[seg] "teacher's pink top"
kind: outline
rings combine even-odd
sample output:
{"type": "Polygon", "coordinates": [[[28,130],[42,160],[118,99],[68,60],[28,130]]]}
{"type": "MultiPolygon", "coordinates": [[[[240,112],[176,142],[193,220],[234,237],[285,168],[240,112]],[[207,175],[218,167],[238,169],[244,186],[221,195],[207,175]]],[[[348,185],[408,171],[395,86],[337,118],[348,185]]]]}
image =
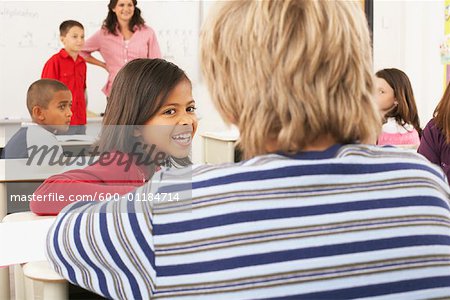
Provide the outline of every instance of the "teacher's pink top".
{"type": "Polygon", "coordinates": [[[99,51],[105,62],[107,70],[109,74],[107,83],[102,90],[106,96],[109,96],[111,89],[112,83],[116,75],[122,67],[128,62],[134,59],[141,58],[161,58],[161,54],[156,35],[153,29],[145,25],[141,26],[142,27],[135,26],[135,32],[129,40],[125,40],[119,30],[116,31],[117,35],[110,34],[106,29],[101,29],[88,39],[86,41],[81,55],[85,57],[89,56],[92,52],[99,51]]]}

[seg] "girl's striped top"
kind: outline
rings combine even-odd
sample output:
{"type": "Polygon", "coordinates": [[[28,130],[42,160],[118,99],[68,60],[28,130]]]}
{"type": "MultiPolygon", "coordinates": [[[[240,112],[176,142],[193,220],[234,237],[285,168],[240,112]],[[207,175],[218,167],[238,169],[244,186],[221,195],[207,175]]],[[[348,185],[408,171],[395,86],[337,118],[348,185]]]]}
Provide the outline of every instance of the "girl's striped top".
{"type": "Polygon", "coordinates": [[[240,163],[211,166],[198,166],[177,171],[165,170],[157,173],[151,182],[129,194],[103,202],[74,203],[63,210],[48,235],[48,257],[55,270],[71,282],[109,298],[118,299],[359,299],[441,299],[450,297],[450,229],[449,188],[441,171],[420,155],[401,149],[359,145],[336,145],[325,151],[301,153],[293,156],[278,154],[263,155],[240,163]]]}

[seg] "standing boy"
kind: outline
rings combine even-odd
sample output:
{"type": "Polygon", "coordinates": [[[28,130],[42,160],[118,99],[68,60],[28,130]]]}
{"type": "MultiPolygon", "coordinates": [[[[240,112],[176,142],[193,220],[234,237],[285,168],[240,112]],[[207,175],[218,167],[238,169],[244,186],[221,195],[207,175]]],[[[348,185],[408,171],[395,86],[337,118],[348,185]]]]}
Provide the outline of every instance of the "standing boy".
{"type": "Polygon", "coordinates": [[[87,106],[85,93],[86,89],[86,62],[79,54],[84,44],[84,29],[82,24],[73,20],[68,20],[61,23],[60,28],[60,39],[64,46],[59,52],[51,57],[46,63],[42,72],[42,78],[52,78],[60,81],[67,85],[71,92],[73,97],[72,101],[72,109],[73,114],[68,134],[84,134],[86,130],[86,106],[87,106]]]}

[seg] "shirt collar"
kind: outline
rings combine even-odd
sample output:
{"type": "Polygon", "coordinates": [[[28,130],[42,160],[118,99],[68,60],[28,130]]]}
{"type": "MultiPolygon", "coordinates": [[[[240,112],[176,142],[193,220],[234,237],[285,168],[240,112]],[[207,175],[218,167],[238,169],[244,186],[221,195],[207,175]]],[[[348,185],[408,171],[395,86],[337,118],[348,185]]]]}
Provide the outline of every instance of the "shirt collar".
{"type": "MultiPolygon", "coordinates": [[[[68,53],[64,48],[62,48],[59,53],[63,58],[68,58],[72,59],[68,53]]],[[[79,62],[84,59],[80,56],[80,55],[79,53],[75,62],[79,62]]]]}
{"type": "Polygon", "coordinates": [[[65,49],[63,48],[62,48],[59,53],[60,53],[60,55],[64,58],[70,57],[69,56],[69,55],[65,49]]]}
{"type": "Polygon", "coordinates": [[[309,151],[299,152],[295,154],[291,155],[285,153],[279,152],[276,153],[293,159],[309,160],[314,159],[327,159],[335,157],[338,150],[344,145],[340,144],[336,144],[334,145],[333,145],[327,149],[322,151],[309,151]]]}
{"type": "MultiPolygon", "coordinates": [[[[115,30],[117,34],[121,35],[120,28],[119,30],[119,26],[120,25],[116,24],[115,30]]],[[[133,30],[134,31],[133,34],[137,32],[138,31],[140,27],[138,25],[134,25],[133,30]]]]}

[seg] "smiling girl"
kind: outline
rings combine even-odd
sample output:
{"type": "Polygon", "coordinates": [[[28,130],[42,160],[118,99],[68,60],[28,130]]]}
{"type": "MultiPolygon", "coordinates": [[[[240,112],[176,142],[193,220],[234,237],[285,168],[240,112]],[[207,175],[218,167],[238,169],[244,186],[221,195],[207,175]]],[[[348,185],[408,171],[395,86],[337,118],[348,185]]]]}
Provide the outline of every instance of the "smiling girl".
{"type": "Polygon", "coordinates": [[[101,155],[98,161],[85,169],[69,171],[49,178],[35,191],[35,198],[45,199],[45,195],[52,193],[64,196],[64,201],[53,202],[45,201],[32,201],[29,208],[38,215],[55,215],[64,207],[74,201],[85,200],[105,200],[109,196],[118,197],[145,183],[162,166],[186,166],[191,164],[189,157],[192,140],[197,128],[197,121],[191,83],[184,72],[174,64],[161,59],[137,59],[127,64],[119,73],[114,83],[110,99],[107,106],[100,137],[94,152],[101,155]]]}

